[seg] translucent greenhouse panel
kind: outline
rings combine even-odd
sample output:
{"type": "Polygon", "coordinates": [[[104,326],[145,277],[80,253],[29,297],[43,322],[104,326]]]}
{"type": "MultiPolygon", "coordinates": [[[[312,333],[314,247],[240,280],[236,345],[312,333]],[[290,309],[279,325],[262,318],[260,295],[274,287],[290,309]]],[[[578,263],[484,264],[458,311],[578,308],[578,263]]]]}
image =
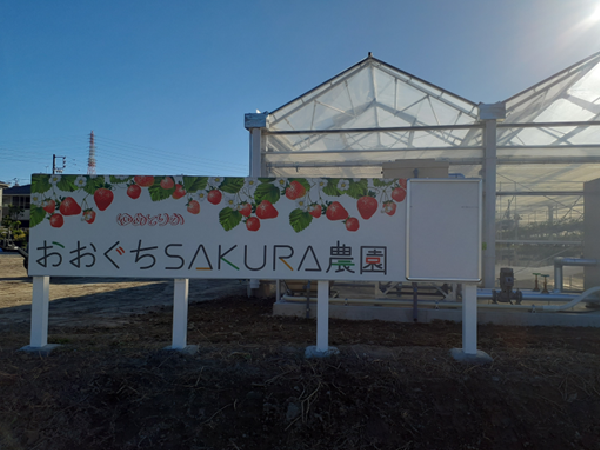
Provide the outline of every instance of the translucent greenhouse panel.
{"type": "MultiPolygon", "coordinates": [[[[579,102],[575,103],[571,100],[577,100],[571,96],[569,100],[565,99],[558,99],[550,106],[543,111],[540,112],[535,121],[538,122],[565,121],[563,120],[576,121],[581,121],[590,120],[598,113],[594,113],[585,109],[579,102]]],[[[600,89],[597,94],[600,96],[600,89]]]]}
{"type": "MultiPolygon", "coordinates": [[[[369,151],[386,149],[445,148],[451,151],[472,147],[479,148],[478,143],[481,136],[481,130],[436,131],[384,132],[367,132],[361,133],[293,134],[285,135],[269,134],[265,135],[267,152],[300,152],[304,151],[319,152],[351,150],[369,151]],[[467,142],[467,136],[471,137],[468,141],[469,146],[462,143],[467,142]]],[[[315,160],[319,157],[315,155],[315,160]]]]}
{"type": "Polygon", "coordinates": [[[569,89],[569,94],[573,95],[582,100],[593,103],[597,103],[600,96],[600,63],[599,63],[569,89]]]}
{"type": "MultiPolygon", "coordinates": [[[[572,144],[577,145],[600,145],[600,126],[590,126],[584,129],[578,130],[578,133],[568,139],[572,144]]],[[[591,151],[596,155],[600,155],[600,147],[591,151]]],[[[600,103],[599,108],[600,110],[600,103]]]]}

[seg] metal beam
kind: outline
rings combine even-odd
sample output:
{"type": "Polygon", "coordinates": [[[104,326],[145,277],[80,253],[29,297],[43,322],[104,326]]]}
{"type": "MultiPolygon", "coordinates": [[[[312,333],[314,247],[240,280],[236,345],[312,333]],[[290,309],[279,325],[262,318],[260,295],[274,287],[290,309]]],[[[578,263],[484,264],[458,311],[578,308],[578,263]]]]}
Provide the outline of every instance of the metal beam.
{"type": "Polygon", "coordinates": [[[558,196],[562,195],[575,196],[579,196],[583,195],[583,191],[497,191],[496,194],[498,196],[518,196],[516,195],[524,196],[522,195],[529,196],[558,196]]]}
{"type": "Polygon", "coordinates": [[[541,128],[552,127],[595,126],[600,126],[600,121],[596,120],[590,121],[569,121],[547,122],[537,122],[515,123],[498,123],[497,126],[499,128],[541,128]]]}
{"type": "Polygon", "coordinates": [[[309,134],[328,134],[351,133],[389,132],[425,131],[436,131],[455,130],[466,129],[481,128],[481,124],[471,124],[467,125],[437,125],[431,126],[427,125],[417,126],[393,127],[384,127],[354,128],[338,129],[316,130],[298,130],[272,131],[266,130],[264,134],[273,135],[286,135],[309,134]]]}
{"type": "Polygon", "coordinates": [[[540,240],[500,240],[496,239],[496,244],[522,244],[545,245],[567,245],[578,246],[583,245],[583,241],[564,241],[546,240],[548,241],[540,240]]]}

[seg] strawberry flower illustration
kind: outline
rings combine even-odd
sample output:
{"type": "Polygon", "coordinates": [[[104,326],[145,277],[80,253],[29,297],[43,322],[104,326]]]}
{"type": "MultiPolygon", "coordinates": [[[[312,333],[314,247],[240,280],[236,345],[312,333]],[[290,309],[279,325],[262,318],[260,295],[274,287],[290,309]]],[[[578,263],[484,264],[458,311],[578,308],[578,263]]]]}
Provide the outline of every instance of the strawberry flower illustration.
{"type": "Polygon", "coordinates": [[[31,195],[31,204],[37,206],[41,206],[42,200],[41,194],[35,193],[31,195]]]}
{"type": "Polygon", "coordinates": [[[50,176],[49,181],[52,186],[55,187],[58,182],[60,181],[61,177],[60,175],[54,174],[50,176]]]}
{"type": "Polygon", "coordinates": [[[235,201],[235,195],[233,194],[224,193],[221,200],[225,205],[226,206],[233,208],[234,208],[236,202],[235,201]]]}
{"type": "Polygon", "coordinates": [[[308,209],[309,203],[306,198],[307,197],[303,197],[299,199],[298,199],[295,201],[296,207],[297,208],[303,211],[307,211],[308,209]]]}
{"type": "Polygon", "coordinates": [[[86,178],[82,176],[79,176],[75,179],[74,183],[76,187],[81,188],[85,187],[87,183],[87,179],[86,178]]]}
{"type": "Polygon", "coordinates": [[[349,187],[349,181],[344,179],[340,180],[339,179],[338,185],[339,186],[337,186],[340,191],[347,191],[349,187]]]}
{"type": "Polygon", "coordinates": [[[198,201],[201,202],[205,201],[207,198],[207,194],[204,192],[199,192],[198,195],[198,201]]]}
{"type": "Polygon", "coordinates": [[[218,187],[222,183],[223,179],[222,177],[209,177],[208,180],[208,186],[214,187],[218,187]]]}

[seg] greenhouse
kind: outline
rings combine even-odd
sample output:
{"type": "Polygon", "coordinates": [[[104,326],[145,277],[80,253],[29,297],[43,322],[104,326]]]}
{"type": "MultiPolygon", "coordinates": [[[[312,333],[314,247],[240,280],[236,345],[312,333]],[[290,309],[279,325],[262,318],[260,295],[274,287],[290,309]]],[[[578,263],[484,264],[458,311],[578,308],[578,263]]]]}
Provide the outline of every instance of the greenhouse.
{"type": "Polygon", "coordinates": [[[585,233],[586,229],[597,229],[600,225],[592,207],[600,208],[598,198],[600,171],[600,52],[503,101],[493,104],[477,104],[377,59],[370,52],[367,58],[272,112],[246,115],[246,127],[250,133],[250,176],[287,177],[330,177],[385,178],[384,162],[394,161],[401,166],[403,160],[412,168],[417,160],[437,161],[447,165],[449,178],[482,178],[484,190],[483,225],[483,287],[499,287],[500,267],[514,267],[515,286],[531,289],[537,274],[546,279],[550,288],[559,288],[581,290],[600,284],[599,270],[596,265],[566,267],[561,280],[554,280],[555,258],[600,259],[600,246],[594,232],[585,233]]]}

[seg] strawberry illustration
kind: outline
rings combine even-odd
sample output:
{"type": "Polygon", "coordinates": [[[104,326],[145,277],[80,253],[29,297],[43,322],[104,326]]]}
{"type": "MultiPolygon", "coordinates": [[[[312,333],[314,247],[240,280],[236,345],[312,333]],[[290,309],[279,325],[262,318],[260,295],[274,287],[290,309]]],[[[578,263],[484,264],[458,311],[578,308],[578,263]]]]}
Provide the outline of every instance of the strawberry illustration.
{"type": "Polygon", "coordinates": [[[96,214],[93,210],[86,210],[82,215],[82,220],[85,220],[88,224],[92,224],[94,222],[96,214]]]}
{"type": "Polygon", "coordinates": [[[50,217],[49,221],[51,226],[54,227],[58,228],[62,226],[64,221],[63,216],[59,213],[55,213],[50,217]]]}
{"type": "Polygon", "coordinates": [[[162,180],[161,179],[160,186],[164,189],[169,189],[173,187],[175,183],[174,182],[173,178],[169,177],[167,177],[162,180]]]}
{"type": "Polygon", "coordinates": [[[212,204],[217,206],[220,202],[222,197],[222,193],[220,191],[216,190],[212,190],[208,192],[207,197],[208,201],[212,204]]]}
{"type": "Polygon", "coordinates": [[[377,200],[372,197],[365,196],[357,200],[357,208],[362,218],[366,220],[373,216],[373,215],[377,210],[377,200]]]}
{"type": "Polygon", "coordinates": [[[198,201],[194,200],[190,200],[188,203],[187,208],[188,212],[192,213],[193,214],[198,214],[200,211],[200,205],[198,201]]]}
{"type": "Polygon", "coordinates": [[[94,200],[96,205],[100,211],[105,211],[112,202],[114,198],[114,195],[112,191],[106,188],[100,188],[95,191],[94,196],[94,200]]]}
{"type": "Polygon", "coordinates": [[[135,176],[134,179],[135,184],[136,184],[141,187],[148,187],[153,185],[154,183],[154,177],[149,175],[143,175],[141,176],[135,176]]]}
{"type": "Polygon", "coordinates": [[[327,207],[326,215],[329,220],[344,220],[348,218],[348,212],[338,201],[334,201],[327,207]]]}
{"type": "Polygon", "coordinates": [[[401,180],[400,179],[401,185],[397,187],[393,190],[392,195],[392,199],[398,202],[402,202],[406,197],[406,180],[401,180]],[[402,186],[402,182],[403,181],[404,182],[404,186],[402,186]]]}
{"type": "Polygon", "coordinates": [[[355,218],[348,218],[346,221],[346,227],[348,231],[353,232],[357,231],[359,228],[359,220],[355,218]]]}
{"type": "Polygon", "coordinates": [[[267,200],[263,200],[256,208],[256,214],[258,218],[263,219],[269,219],[278,217],[278,212],[275,208],[271,203],[271,202],[267,200]]]}
{"type": "Polygon", "coordinates": [[[135,185],[132,185],[128,186],[127,190],[127,194],[130,198],[135,199],[139,198],[141,194],[141,187],[138,185],[133,184],[135,185]]]}
{"type": "Polygon", "coordinates": [[[258,218],[254,217],[249,217],[246,222],[246,226],[249,231],[258,231],[260,227],[260,221],[258,218]]]}
{"type": "Polygon", "coordinates": [[[385,201],[383,205],[382,212],[384,212],[391,216],[395,214],[396,210],[396,203],[395,203],[392,201],[385,201]]]}
{"type": "Polygon", "coordinates": [[[291,200],[294,200],[302,197],[305,195],[306,191],[305,187],[299,182],[295,180],[290,183],[290,184],[286,189],[286,197],[291,200]]]}
{"type": "Polygon", "coordinates": [[[81,208],[79,204],[71,197],[66,197],[61,203],[59,209],[63,216],[72,215],[76,215],[81,213],[81,208]]]}
{"type": "Polygon", "coordinates": [[[175,186],[175,190],[173,194],[172,195],[173,199],[179,199],[185,196],[186,195],[186,191],[183,189],[182,185],[178,184],[176,185],[175,186]]]}
{"type": "Polygon", "coordinates": [[[308,209],[309,214],[311,214],[314,218],[318,218],[320,217],[322,213],[322,209],[321,205],[310,205],[308,209]]]}
{"type": "Polygon", "coordinates": [[[248,217],[251,214],[252,210],[252,205],[247,203],[240,206],[240,214],[241,212],[242,216],[248,217]]]}
{"type": "Polygon", "coordinates": [[[42,202],[42,209],[51,214],[55,211],[55,208],[56,204],[54,200],[50,199],[47,199],[42,202]]]}

